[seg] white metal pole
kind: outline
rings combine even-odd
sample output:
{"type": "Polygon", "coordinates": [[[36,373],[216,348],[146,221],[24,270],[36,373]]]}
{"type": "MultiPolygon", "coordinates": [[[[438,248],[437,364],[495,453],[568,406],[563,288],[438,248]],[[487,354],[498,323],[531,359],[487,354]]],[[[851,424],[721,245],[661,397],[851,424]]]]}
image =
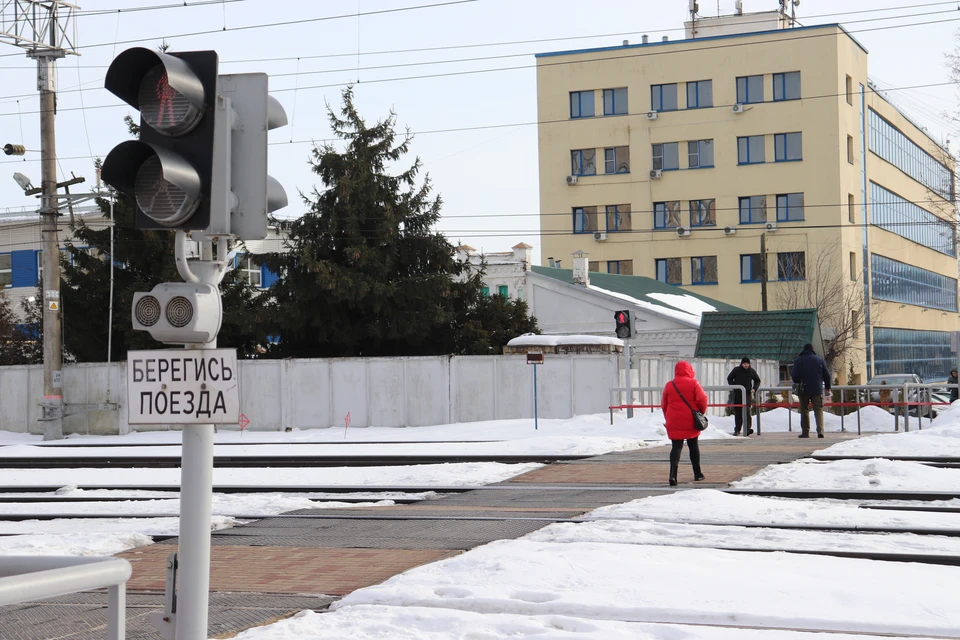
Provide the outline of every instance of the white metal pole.
{"type": "Polygon", "coordinates": [[[125,584],[119,584],[108,587],[108,621],[107,636],[108,640],[125,640],[125,584]]]}
{"type": "MultiPolygon", "coordinates": [[[[631,363],[631,346],[628,341],[624,341],[624,349],[623,347],[624,359],[625,385],[627,392],[627,405],[633,405],[632,386],[631,363]]],[[[628,406],[627,411],[627,418],[629,419],[634,417],[633,408],[628,406]]]]}

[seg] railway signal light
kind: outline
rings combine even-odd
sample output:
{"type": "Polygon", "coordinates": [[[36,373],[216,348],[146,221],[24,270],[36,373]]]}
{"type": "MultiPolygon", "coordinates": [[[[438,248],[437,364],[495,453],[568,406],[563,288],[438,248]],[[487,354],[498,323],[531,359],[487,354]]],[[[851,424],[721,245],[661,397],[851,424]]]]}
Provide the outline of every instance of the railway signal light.
{"type": "Polygon", "coordinates": [[[105,182],[135,199],[137,229],[200,230],[209,227],[212,201],[227,194],[212,193],[216,119],[225,116],[224,109],[217,109],[218,56],[215,51],[196,51],[167,54],[140,47],[123,51],[111,64],[105,77],[105,88],[141,112],[139,140],[120,143],[106,156],[101,174],[105,182]]]}
{"type": "Polygon", "coordinates": [[[213,341],[216,337],[222,322],[222,304],[218,287],[201,283],[160,283],[149,292],[136,292],[133,299],[132,324],[134,329],[148,331],[155,340],[171,344],[205,344],[213,341]]]}
{"type": "Polygon", "coordinates": [[[627,339],[632,337],[633,333],[631,319],[631,311],[627,310],[615,311],[614,317],[616,323],[615,334],[619,339],[627,339]]]}

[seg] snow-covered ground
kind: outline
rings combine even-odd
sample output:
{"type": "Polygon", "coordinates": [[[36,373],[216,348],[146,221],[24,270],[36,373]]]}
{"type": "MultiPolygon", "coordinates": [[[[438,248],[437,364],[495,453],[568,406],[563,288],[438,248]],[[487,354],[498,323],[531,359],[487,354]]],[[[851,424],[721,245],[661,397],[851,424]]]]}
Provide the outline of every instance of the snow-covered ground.
{"type": "MultiPolygon", "coordinates": [[[[867,501],[795,500],[736,495],[706,489],[677,492],[595,510],[581,523],[556,523],[517,540],[498,541],[445,560],[409,570],[378,585],[352,592],[325,614],[309,612],[240,634],[238,640],[401,639],[494,638],[703,640],[813,640],[827,630],[837,640],[899,635],[960,638],[960,612],[951,586],[960,583],[959,567],[818,556],[807,552],[865,552],[960,556],[960,537],[950,536],[790,529],[800,525],[960,531],[960,514],[867,509],[867,501]]],[[[576,444],[576,438],[656,444],[664,442],[660,413],[641,413],[632,421],[618,416],[612,429],[603,415],[564,421],[541,421],[541,430],[529,437],[530,420],[440,427],[348,431],[348,442],[392,440],[507,440],[503,449],[592,446],[598,442],[576,444]]],[[[960,491],[960,470],[899,461],[877,460],[816,462],[804,460],[770,467],[737,483],[741,487],[826,489],[960,491]]],[[[422,465],[413,468],[277,469],[261,475],[250,469],[217,469],[214,482],[242,484],[462,486],[499,481],[538,465],[422,465]]],[[[174,518],[140,518],[126,527],[111,519],[8,523],[2,532],[30,531],[34,534],[0,537],[0,553],[105,554],[151,542],[149,536],[169,531],[174,518]]],[[[917,455],[960,456],[960,409],[954,407],[920,432],[876,435],[831,445],[830,438],[822,442],[825,452],[858,455],[917,455]]],[[[178,470],[80,470],[0,470],[0,485],[104,483],[175,487],[178,470]]],[[[327,506],[310,500],[320,495],[218,495],[214,526],[231,526],[230,516],[327,506]]],[[[77,513],[162,515],[176,513],[177,502],[170,492],[138,492],[157,500],[69,504],[77,513]]],[[[342,442],[343,430],[281,434],[245,433],[270,442],[342,442]]],[[[180,434],[164,432],[115,437],[112,441],[134,444],[178,443],[180,434]]],[[[893,431],[892,416],[867,408],[861,417],[863,431],[893,431]]],[[[764,413],[763,431],[786,431],[786,410],[764,413]]],[[[46,504],[0,503],[0,513],[41,513],[46,504]]],[[[713,438],[729,438],[733,418],[711,418],[713,438]]],[[[67,488],[60,492],[67,496],[131,495],[109,490],[89,491],[67,488]]],[[[218,442],[240,442],[240,433],[220,433],[218,442]]],[[[0,435],[0,443],[24,445],[23,437],[0,435]]],[[[839,430],[839,418],[828,422],[828,431],[839,430]]],[[[847,430],[856,430],[855,416],[848,417],[847,430]]]]}

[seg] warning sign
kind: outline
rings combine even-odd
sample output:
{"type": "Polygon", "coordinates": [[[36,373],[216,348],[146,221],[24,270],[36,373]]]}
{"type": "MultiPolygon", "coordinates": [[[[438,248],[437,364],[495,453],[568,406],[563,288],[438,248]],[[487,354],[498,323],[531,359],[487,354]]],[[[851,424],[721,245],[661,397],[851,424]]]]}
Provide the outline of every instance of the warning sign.
{"type": "Polygon", "coordinates": [[[128,351],[127,372],[128,404],[128,423],[135,424],[237,424],[240,417],[236,349],[210,349],[206,350],[128,351]]]}
{"type": "Polygon", "coordinates": [[[59,309],[59,303],[55,301],[49,301],[48,304],[48,309],[51,311],[58,311],[59,309]]]}

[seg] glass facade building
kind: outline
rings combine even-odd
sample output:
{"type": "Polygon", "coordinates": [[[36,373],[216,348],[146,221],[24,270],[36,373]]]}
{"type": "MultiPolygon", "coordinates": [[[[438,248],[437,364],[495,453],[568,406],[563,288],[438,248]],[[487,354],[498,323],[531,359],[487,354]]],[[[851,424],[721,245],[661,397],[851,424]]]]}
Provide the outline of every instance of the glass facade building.
{"type": "Polygon", "coordinates": [[[950,349],[950,332],[876,327],[873,333],[875,375],[902,373],[916,373],[925,381],[940,381],[946,379],[955,361],[950,349]]]}
{"type": "Polygon", "coordinates": [[[949,256],[956,257],[956,233],[953,225],[934,214],[875,183],[870,182],[870,223],[912,241],[949,256]]]}
{"type": "Polygon", "coordinates": [[[871,254],[871,280],[873,299],[889,301],[952,312],[957,312],[957,280],[876,254],[871,254]]]}
{"type": "Polygon", "coordinates": [[[872,109],[869,109],[869,150],[898,168],[906,174],[949,201],[954,201],[954,177],[949,169],[872,109]]]}

